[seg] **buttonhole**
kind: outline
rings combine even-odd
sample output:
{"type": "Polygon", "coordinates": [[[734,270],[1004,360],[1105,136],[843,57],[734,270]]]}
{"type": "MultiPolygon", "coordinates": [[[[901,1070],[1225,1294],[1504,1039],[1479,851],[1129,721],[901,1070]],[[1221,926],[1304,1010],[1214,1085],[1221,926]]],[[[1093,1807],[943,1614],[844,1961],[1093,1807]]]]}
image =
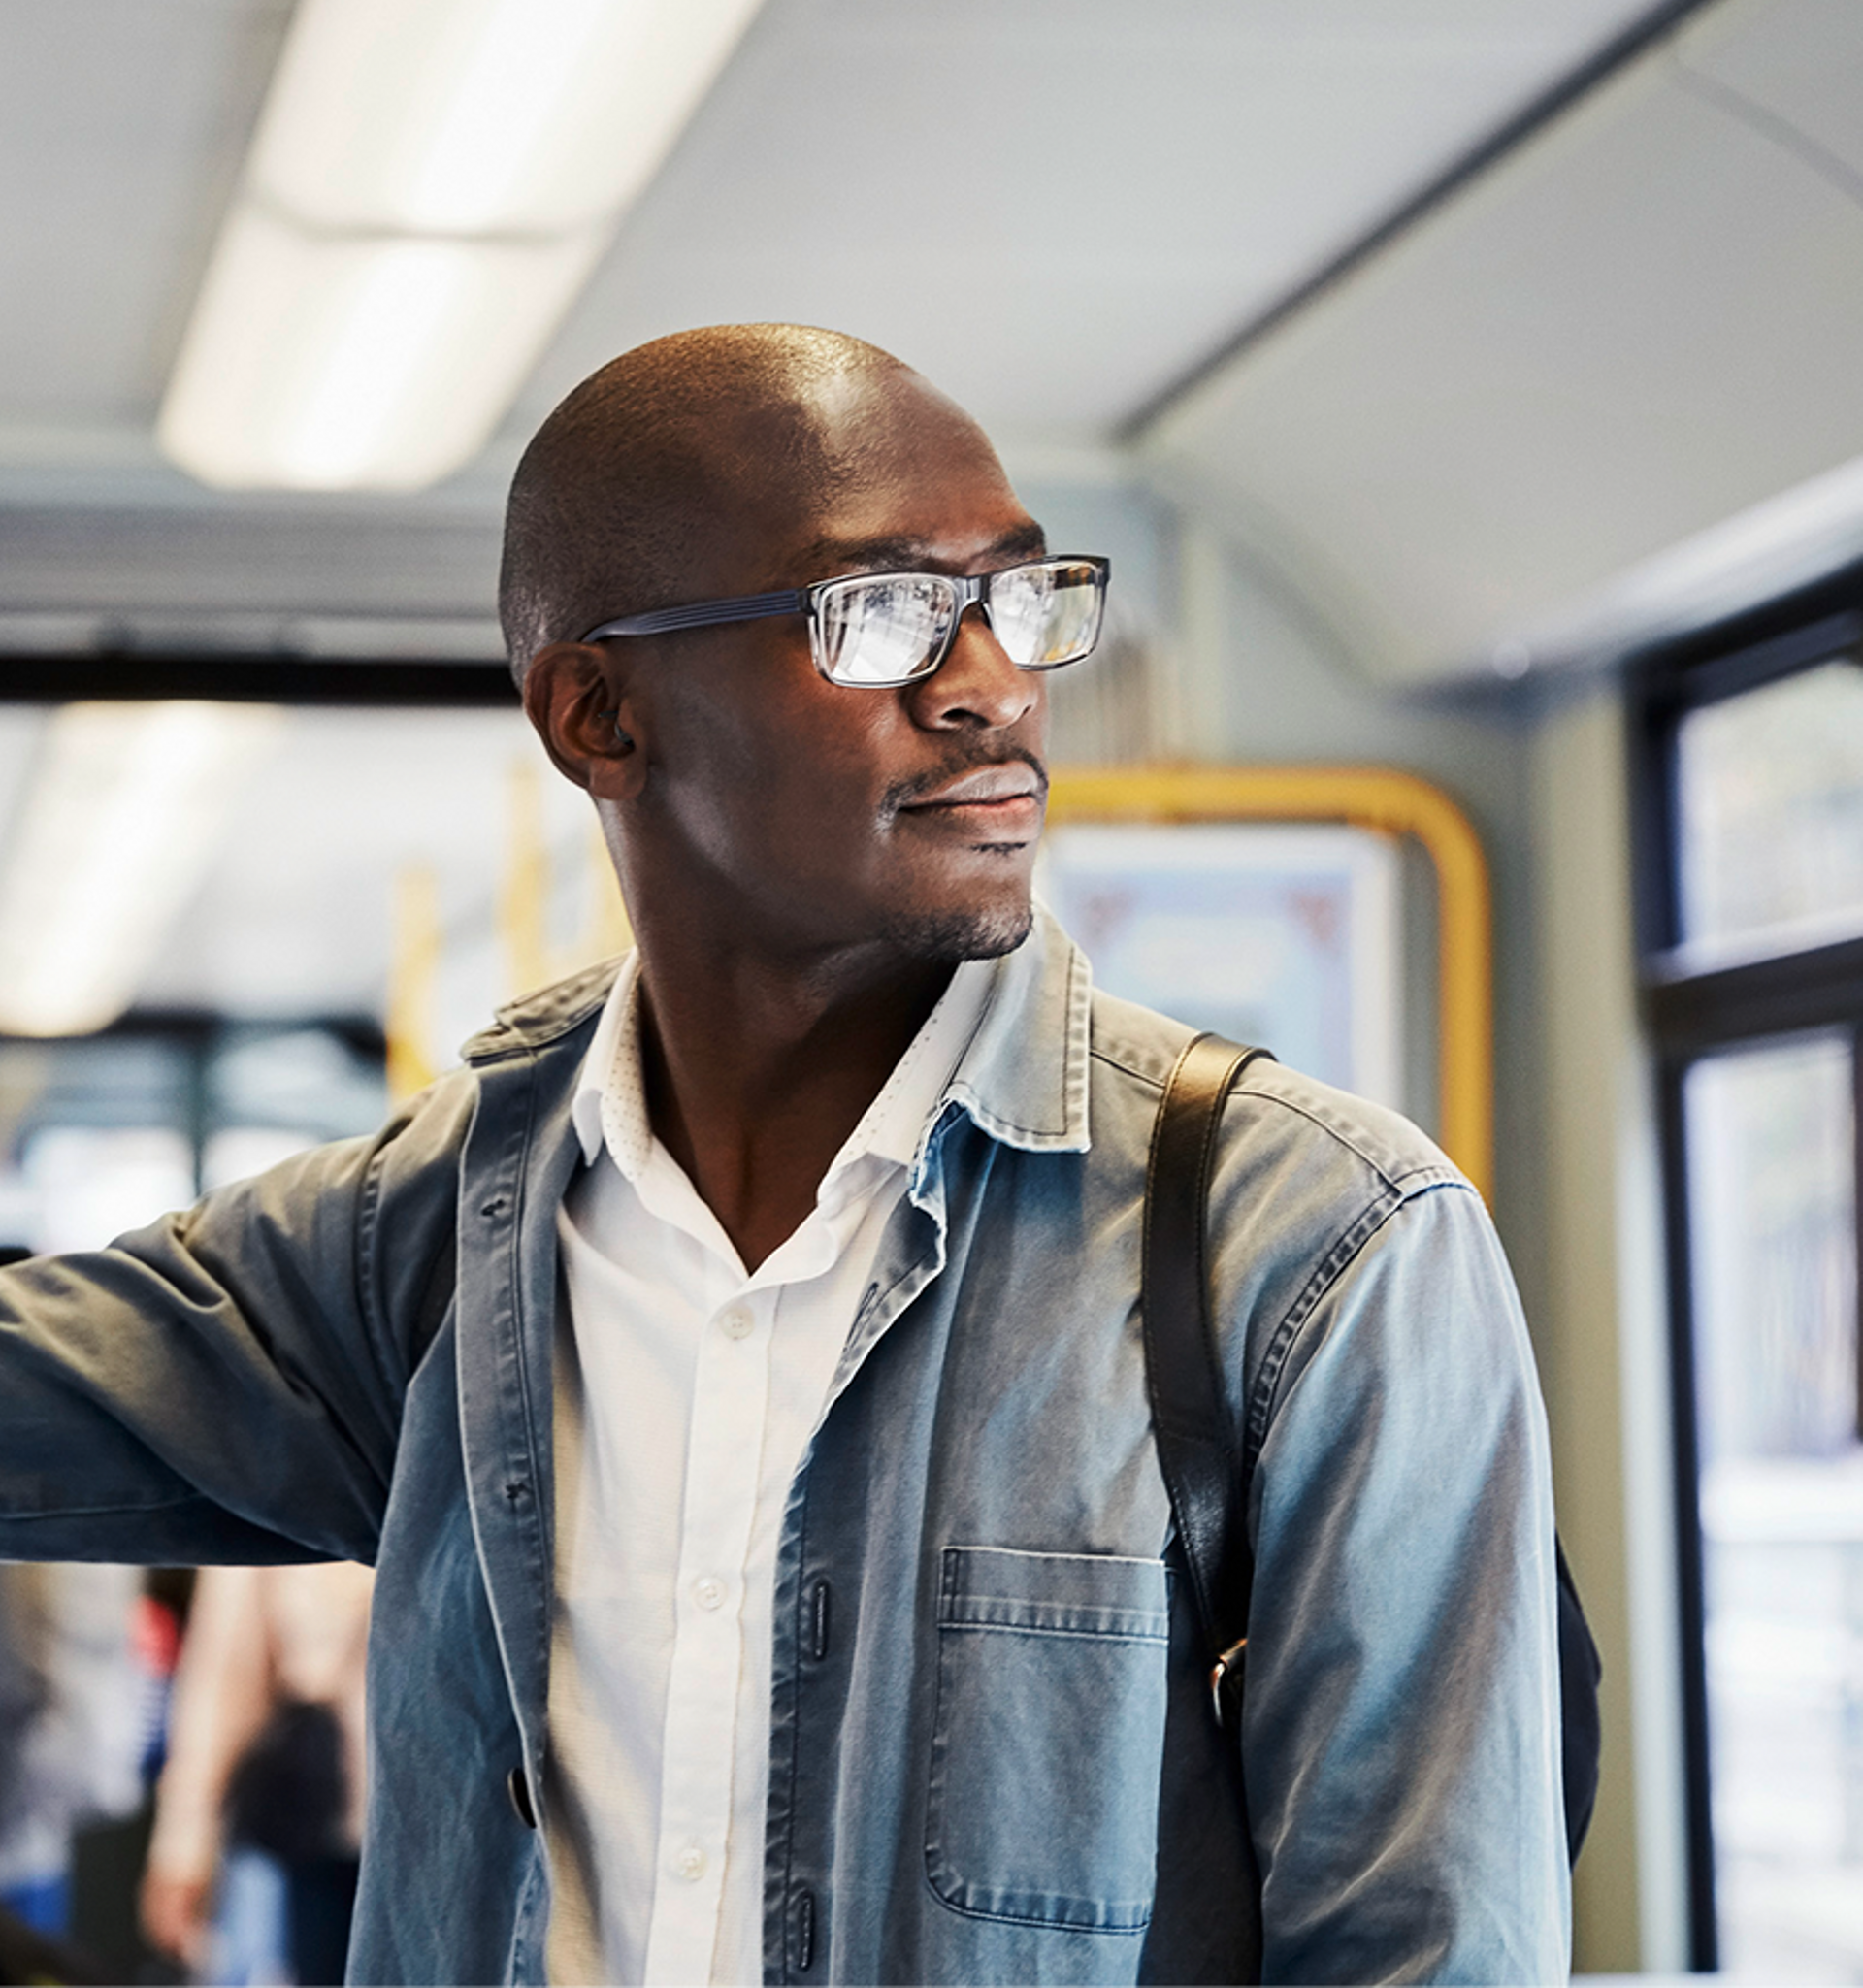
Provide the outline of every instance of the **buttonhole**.
{"type": "Polygon", "coordinates": [[[814,1955],[815,1928],[815,1903],[812,1892],[802,1888],[798,1895],[796,1917],[797,1944],[797,1972],[805,1973],[811,1968],[814,1955]]]}

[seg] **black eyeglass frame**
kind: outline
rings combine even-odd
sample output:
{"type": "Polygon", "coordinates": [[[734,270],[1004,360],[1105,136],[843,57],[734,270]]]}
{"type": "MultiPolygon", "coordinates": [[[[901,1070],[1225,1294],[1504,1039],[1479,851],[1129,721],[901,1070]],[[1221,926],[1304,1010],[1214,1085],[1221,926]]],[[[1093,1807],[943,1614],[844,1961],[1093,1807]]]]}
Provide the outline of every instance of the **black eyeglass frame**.
{"type": "Polygon", "coordinates": [[[906,570],[844,574],[801,588],[667,607],[602,623],[578,639],[588,643],[615,637],[660,635],[801,613],[807,616],[812,660],[822,677],[841,688],[896,688],[932,675],[951,653],[965,612],[975,603],[990,623],[990,591],[996,582],[1037,567],[1084,567],[1092,573],[1097,599],[1091,640],[1075,654],[1048,663],[1016,664],[1017,668],[1032,671],[1060,668],[1085,658],[1098,641],[1111,561],[1099,555],[1047,555],[971,576],[906,570]],[[852,683],[832,675],[825,660],[819,623],[819,603],[836,590],[903,579],[934,581],[952,588],[956,606],[941,641],[914,670],[901,676],[852,683]]]}

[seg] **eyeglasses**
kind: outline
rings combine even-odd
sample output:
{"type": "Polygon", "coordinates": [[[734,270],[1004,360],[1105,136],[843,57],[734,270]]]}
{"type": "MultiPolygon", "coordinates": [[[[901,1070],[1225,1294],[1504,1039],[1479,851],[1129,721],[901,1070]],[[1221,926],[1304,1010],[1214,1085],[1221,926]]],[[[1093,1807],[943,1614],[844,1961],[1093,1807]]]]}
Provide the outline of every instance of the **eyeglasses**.
{"type": "Polygon", "coordinates": [[[806,614],[814,665],[827,681],[850,687],[894,688],[932,674],[947,659],[965,610],[975,603],[1011,662],[1022,670],[1052,670],[1089,655],[1100,634],[1109,561],[1094,556],[1052,556],[971,576],[912,572],[860,574],[827,580],[800,589],[670,607],[604,623],[580,638],[588,643],[617,636],[648,636],[800,613],[806,614]]]}

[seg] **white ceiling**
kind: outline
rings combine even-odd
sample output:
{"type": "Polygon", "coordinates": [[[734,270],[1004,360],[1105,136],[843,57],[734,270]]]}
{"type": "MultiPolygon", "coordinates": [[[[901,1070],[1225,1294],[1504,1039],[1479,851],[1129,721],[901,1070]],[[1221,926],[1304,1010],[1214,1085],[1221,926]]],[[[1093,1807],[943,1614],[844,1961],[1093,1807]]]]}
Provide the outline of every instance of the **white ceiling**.
{"type": "Polygon", "coordinates": [[[7,167],[0,203],[0,460],[53,463],[119,452],[148,434],[167,371],[225,202],[233,187],[289,16],[285,0],[0,0],[0,130],[7,167]]]}
{"type": "Polygon", "coordinates": [[[489,645],[490,548],[502,480],[521,440],[562,390],[620,348],[679,324],[783,316],[841,326],[895,348],[973,407],[1012,454],[1105,445],[1127,416],[1345,248],[1647,10],[1649,0],[770,0],[616,243],[483,460],[441,491],[411,503],[208,497],[158,460],[149,435],[167,369],[289,18],[282,0],[0,0],[0,143],[12,160],[0,212],[0,641],[13,648],[88,646],[102,619],[170,639],[249,643],[273,623],[352,613],[465,623],[453,645],[489,645]]]}
{"type": "Polygon", "coordinates": [[[659,180],[642,201],[517,414],[526,432],[573,380],[626,345],[684,324],[768,317],[828,322],[898,350],[953,393],[1006,442],[1100,440],[1131,410],[1347,244],[1643,9],[1619,0],[773,0],[659,180]]]}
{"type": "MultiPolygon", "coordinates": [[[[1642,11],[1636,0],[771,0],[656,182],[638,205],[516,413],[525,433],[563,390],[616,350],[670,328],[740,316],[825,320],[896,346],[1013,439],[1095,439],[1642,11]]],[[[0,10],[0,126],[23,170],[0,212],[0,285],[12,300],[1,353],[0,431],[146,432],[222,203],[231,187],[290,9],[278,0],[8,0],[0,10]]]]}
{"type": "Polygon", "coordinates": [[[1707,533],[1718,563],[1754,594],[1863,551],[1863,494],[1844,469],[1863,457],[1863,373],[1856,356],[1863,303],[1863,7],[1854,0],[1722,0],[1663,47],[1609,82],[1482,180],[1181,402],[1147,437],[1147,448],[1285,562],[1375,674],[1418,681],[1495,656],[1504,668],[1629,639],[1729,603],[1693,542],[1707,533]],[[1774,502],[1815,482],[1819,501],[1774,502]]]}

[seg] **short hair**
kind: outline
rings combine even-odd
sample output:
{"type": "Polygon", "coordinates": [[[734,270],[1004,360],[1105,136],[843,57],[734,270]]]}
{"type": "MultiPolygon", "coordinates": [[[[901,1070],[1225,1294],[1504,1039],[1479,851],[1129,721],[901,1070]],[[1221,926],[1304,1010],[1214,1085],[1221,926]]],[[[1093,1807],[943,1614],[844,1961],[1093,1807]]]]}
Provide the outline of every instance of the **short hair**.
{"type": "Polygon", "coordinates": [[[573,389],[542,423],[518,464],[507,504],[499,594],[500,616],[513,674],[521,686],[531,659],[551,641],[574,639],[603,620],[676,603],[685,597],[695,527],[708,506],[727,501],[725,442],[753,419],[759,423],[760,469],[772,480],[833,475],[813,410],[822,386],[839,375],[908,371],[891,353],[844,334],[793,324],[713,326],[664,337],[619,356],[573,389]]]}

